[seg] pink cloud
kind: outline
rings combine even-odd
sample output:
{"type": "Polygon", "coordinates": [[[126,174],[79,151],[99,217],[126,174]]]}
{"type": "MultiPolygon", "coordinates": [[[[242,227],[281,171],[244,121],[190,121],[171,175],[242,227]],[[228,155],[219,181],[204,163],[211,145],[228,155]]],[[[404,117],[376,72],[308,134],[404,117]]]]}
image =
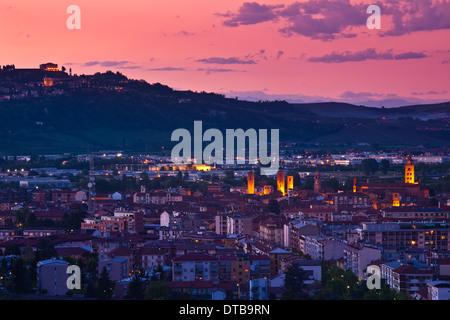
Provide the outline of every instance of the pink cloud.
{"type": "Polygon", "coordinates": [[[222,57],[212,57],[208,58],[205,58],[196,60],[196,62],[199,62],[209,64],[255,64],[257,63],[253,60],[247,60],[237,57],[224,58],[222,57]]]}
{"type": "Polygon", "coordinates": [[[386,35],[397,36],[419,31],[426,31],[446,29],[450,29],[450,2],[446,1],[416,0],[414,1],[398,0],[386,2],[382,10],[382,14],[386,14],[392,16],[393,28],[384,33],[386,35]]]}
{"type": "Polygon", "coordinates": [[[226,26],[235,27],[242,25],[250,25],[275,20],[277,16],[275,9],[283,7],[283,5],[262,5],[255,2],[245,2],[238,10],[238,12],[236,13],[216,14],[227,18],[229,18],[222,23],[226,26]]]}

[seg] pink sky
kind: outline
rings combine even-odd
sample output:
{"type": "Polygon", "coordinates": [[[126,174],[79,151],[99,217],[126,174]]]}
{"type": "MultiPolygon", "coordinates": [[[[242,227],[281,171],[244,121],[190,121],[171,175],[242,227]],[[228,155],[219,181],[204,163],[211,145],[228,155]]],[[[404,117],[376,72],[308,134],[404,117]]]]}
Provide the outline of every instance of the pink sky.
{"type": "Polygon", "coordinates": [[[229,96],[275,98],[307,101],[322,100],[336,100],[356,103],[369,100],[401,99],[413,102],[450,100],[450,3],[446,1],[435,2],[426,0],[354,1],[331,1],[325,0],[289,1],[185,0],[129,0],[125,1],[87,0],[39,0],[3,0],[0,4],[0,65],[15,64],[17,68],[37,67],[41,63],[52,62],[72,68],[74,74],[87,74],[108,70],[119,71],[131,78],[144,79],[151,83],[160,82],[176,89],[225,93],[229,96]],[[369,30],[366,26],[367,8],[372,3],[381,7],[381,30],[369,30]],[[69,30],[66,26],[67,15],[66,10],[69,5],[78,5],[81,10],[81,30],[69,30]]]}

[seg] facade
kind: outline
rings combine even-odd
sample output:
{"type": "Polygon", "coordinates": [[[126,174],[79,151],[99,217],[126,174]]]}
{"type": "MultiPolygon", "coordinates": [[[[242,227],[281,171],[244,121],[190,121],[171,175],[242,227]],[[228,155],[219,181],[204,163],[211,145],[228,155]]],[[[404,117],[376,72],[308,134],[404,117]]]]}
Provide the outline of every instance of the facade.
{"type": "Polygon", "coordinates": [[[227,235],[227,214],[220,214],[215,216],[215,232],[220,235],[227,235]]]}
{"type": "Polygon", "coordinates": [[[450,232],[450,225],[446,222],[441,223],[433,222],[387,222],[385,223],[363,223],[362,228],[358,229],[359,238],[370,243],[393,247],[407,247],[432,250],[442,250],[446,251],[450,250],[450,244],[449,240],[450,232]]]}
{"type": "Polygon", "coordinates": [[[128,259],[121,257],[113,257],[115,258],[110,258],[99,261],[98,266],[98,274],[99,276],[105,267],[110,276],[110,280],[115,281],[119,281],[128,277],[129,273],[128,259]]]}
{"type": "Polygon", "coordinates": [[[144,232],[143,213],[141,212],[131,212],[117,211],[113,213],[115,217],[123,218],[126,222],[125,228],[126,227],[127,232],[144,232]]]}
{"type": "Polygon", "coordinates": [[[67,284],[67,280],[70,275],[66,273],[69,263],[63,260],[59,260],[54,258],[47,260],[41,261],[37,263],[37,279],[38,287],[42,290],[44,295],[55,296],[65,296],[68,290],[67,284]]]}
{"type": "Polygon", "coordinates": [[[312,259],[317,260],[325,260],[338,259],[344,256],[344,251],[347,245],[343,242],[330,237],[314,236],[305,236],[304,254],[311,256],[312,259]]]}
{"type": "Polygon", "coordinates": [[[246,234],[250,235],[253,234],[253,221],[252,217],[242,215],[238,214],[232,214],[227,216],[227,234],[246,234]]]}
{"type": "Polygon", "coordinates": [[[358,278],[360,280],[364,279],[365,271],[364,271],[373,261],[381,259],[381,248],[371,247],[367,245],[352,243],[347,245],[344,250],[344,266],[352,271],[358,278]]]}
{"type": "Polygon", "coordinates": [[[249,280],[249,299],[252,300],[267,300],[268,298],[268,279],[266,278],[259,278],[257,279],[253,279],[249,280]]]}
{"type": "Polygon", "coordinates": [[[415,294],[421,289],[425,288],[427,284],[432,281],[435,275],[434,271],[430,269],[423,269],[409,265],[402,265],[392,271],[392,288],[396,290],[404,293],[411,296],[415,294]]]}
{"type": "Polygon", "coordinates": [[[165,252],[156,248],[149,248],[143,247],[140,252],[141,258],[141,262],[140,264],[143,269],[148,269],[164,265],[167,263],[166,259],[167,260],[165,252]]]}
{"type": "Polygon", "coordinates": [[[432,281],[427,284],[427,291],[428,295],[427,296],[428,300],[450,300],[450,282],[446,281],[432,281]]]}
{"type": "Polygon", "coordinates": [[[315,224],[309,223],[307,224],[299,222],[292,222],[294,223],[289,222],[289,223],[284,224],[284,246],[289,248],[293,248],[299,250],[303,252],[304,248],[301,244],[305,242],[301,241],[302,236],[315,235],[319,235],[320,231],[319,227],[315,224]]]}
{"type": "Polygon", "coordinates": [[[175,282],[181,281],[185,282],[190,281],[208,281],[217,282],[218,280],[219,266],[218,259],[214,256],[208,254],[198,253],[190,254],[175,257],[172,261],[172,280],[175,282]]]}
{"type": "Polygon", "coordinates": [[[282,219],[271,218],[266,220],[261,223],[260,222],[259,235],[262,240],[264,240],[269,241],[278,244],[283,244],[284,240],[284,222],[286,222],[282,219]]]}
{"type": "Polygon", "coordinates": [[[117,211],[112,215],[108,215],[106,214],[99,217],[94,217],[86,218],[81,224],[81,229],[93,230],[97,230],[102,233],[107,233],[116,232],[118,233],[129,232],[127,233],[144,232],[143,213],[141,212],[127,212],[117,211]]]}
{"type": "Polygon", "coordinates": [[[381,213],[384,218],[399,220],[403,220],[414,219],[418,220],[423,219],[449,219],[449,211],[444,210],[440,208],[426,208],[404,207],[397,207],[393,206],[396,208],[387,208],[380,210],[381,213]]]}

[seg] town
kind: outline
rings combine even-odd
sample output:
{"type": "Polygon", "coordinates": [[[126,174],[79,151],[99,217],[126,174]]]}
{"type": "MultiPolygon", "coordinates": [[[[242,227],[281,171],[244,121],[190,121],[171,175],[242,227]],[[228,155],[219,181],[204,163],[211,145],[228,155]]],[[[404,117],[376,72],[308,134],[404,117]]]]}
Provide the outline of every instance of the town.
{"type": "Polygon", "coordinates": [[[397,299],[448,300],[450,293],[449,153],[445,148],[425,151],[399,150],[394,152],[376,151],[351,151],[333,154],[316,150],[296,150],[284,145],[280,157],[280,168],[275,176],[260,176],[258,164],[174,164],[168,154],[127,154],[124,150],[95,152],[87,154],[27,155],[4,156],[0,161],[0,284],[0,295],[38,299],[187,299],[196,300],[397,299]],[[81,289],[68,289],[66,269],[71,265],[78,265],[81,271],[81,289]],[[369,289],[366,283],[369,265],[381,269],[382,289],[369,289]]]}

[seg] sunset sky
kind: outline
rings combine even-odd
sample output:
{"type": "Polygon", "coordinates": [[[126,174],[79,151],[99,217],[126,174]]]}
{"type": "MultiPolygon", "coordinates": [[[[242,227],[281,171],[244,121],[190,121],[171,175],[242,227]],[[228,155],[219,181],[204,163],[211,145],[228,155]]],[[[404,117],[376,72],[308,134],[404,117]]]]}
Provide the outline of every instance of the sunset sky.
{"type": "Polygon", "coordinates": [[[0,5],[0,65],[15,64],[17,68],[36,68],[42,63],[53,62],[72,70],[77,74],[90,74],[105,70],[119,71],[131,78],[144,79],[151,83],[159,82],[175,89],[224,93],[233,97],[265,99],[286,99],[290,101],[341,101],[360,103],[370,100],[381,101],[371,104],[389,106],[410,103],[450,101],[450,1],[406,0],[372,1],[285,0],[248,2],[235,0],[70,0],[1,0],[0,5]],[[367,7],[376,3],[381,9],[381,30],[371,30],[366,27],[367,7]],[[68,30],[66,22],[70,15],[65,12],[70,4],[81,8],[81,30],[68,30]]]}

